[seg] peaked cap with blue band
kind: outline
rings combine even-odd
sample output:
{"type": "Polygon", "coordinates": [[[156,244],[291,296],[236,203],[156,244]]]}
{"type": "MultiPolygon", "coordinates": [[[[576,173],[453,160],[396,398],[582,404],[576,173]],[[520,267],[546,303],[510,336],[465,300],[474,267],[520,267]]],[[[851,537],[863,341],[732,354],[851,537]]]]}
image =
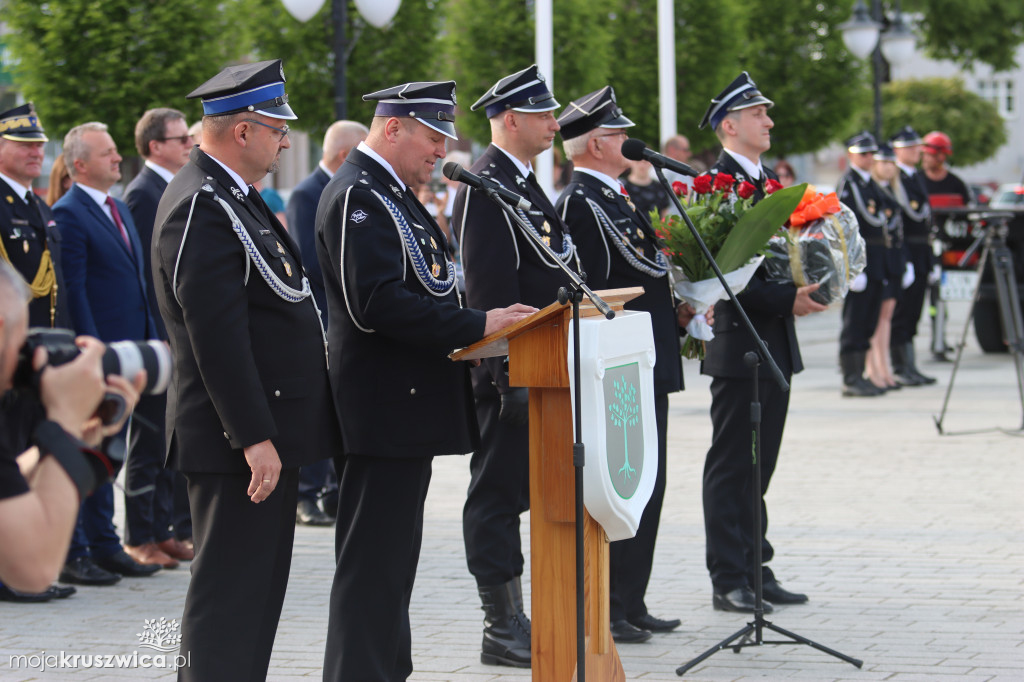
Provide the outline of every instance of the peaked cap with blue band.
{"type": "Polygon", "coordinates": [[[874,152],[873,156],[874,160],[883,161],[896,162],[895,154],[892,146],[887,143],[882,143],[878,145],[878,149],[874,152]]]}
{"type": "Polygon", "coordinates": [[[458,139],[454,127],[456,99],[455,90],[456,84],[454,80],[442,82],[414,82],[396,86],[361,96],[364,101],[378,101],[374,116],[393,117],[411,117],[452,139],[458,139]]]}
{"type": "Polygon", "coordinates": [[[630,128],[636,124],[623,115],[622,109],[618,106],[613,88],[608,85],[571,102],[563,111],[558,119],[561,137],[566,140],[578,137],[598,128],[630,128]]]}
{"type": "Polygon", "coordinates": [[[864,130],[849,138],[846,143],[848,152],[856,154],[871,153],[878,151],[878,145],[874,136],[869,132],[864,130]]]}
{"type": "Polygon", "coordinates": [[[475,103],[470,108],[473,112],[484,106],[486,117],[491,118],[508,110],[523,112],[544,112],[554,110],[560,106],[547,86],[543,75],[539,73],[538,66],[535,64],[520,71],[502,78],[494,85],[475,103]]]}
{"type": "Polygon", "coordinates": [[[698,127],[703,128],[710,123],[711,129],[715,130],[729,113],[763,104],[770,108],[774,106],[774,102],[765,97],[758,89],[748,73],[744,71],[712,100],[698,127]]]}
{"type": "Polygon", "coordinates": [[[39,121],[31,101],[0,114],[0,137],[8,140],[30,142],[44,142],[48,140],[44,130],[39,121]]]}
{"type": "Polygon", "coordinates": [[[889,140],[893,148],[901,148],[922,145],[923,141],[915,130],[911,126],[907,125],[900,130],[889,140]]]}
{"type": "Polygon", "coordinates": [[[248,111],[279,119],[296,119],[297,117],[288,104],[288,96],[285,92],[283,67],[280,58],[248,64],[228,67],[187,95],[188,99],[201,98],[205,116],[220,116],[248,111]]]}

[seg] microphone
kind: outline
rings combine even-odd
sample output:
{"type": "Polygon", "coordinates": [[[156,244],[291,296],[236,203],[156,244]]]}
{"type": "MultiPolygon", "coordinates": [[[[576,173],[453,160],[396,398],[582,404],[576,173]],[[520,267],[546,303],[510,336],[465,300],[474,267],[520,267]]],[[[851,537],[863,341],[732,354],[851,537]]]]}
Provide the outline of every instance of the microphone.
{"type": "Polygon", "coordinates": [[[474,174],[464,169],[460,164],[453,162],[447,162],[442,169],[443,175],[451,180],[464,183],[471,187],[485,191],[492,191],[514,207],[527,211],[532,207],[531,203],[522,196],[503,187],[494,181],[474,174]]]}
{"type": "Polygon", "coordinates": [[[673,159],[649,149],[643,141],[635,138],[628,138],[622,145],[621,150],[622,154],[626,159],[638,161],[645,160],[657,167],[670,170],[683,175],[695,177],[701,174],[686,164],[673,159]]]}

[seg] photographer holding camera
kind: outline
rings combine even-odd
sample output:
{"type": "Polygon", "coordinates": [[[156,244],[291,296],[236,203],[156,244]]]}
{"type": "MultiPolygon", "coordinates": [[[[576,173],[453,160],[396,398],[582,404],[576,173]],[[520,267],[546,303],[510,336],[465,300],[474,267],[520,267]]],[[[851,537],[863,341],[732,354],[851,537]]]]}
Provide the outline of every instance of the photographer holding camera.
{"type": "MultiPolygon", "coordinates": [[[[8,429],[7,412],[0,413],[0,435],[5,443],[0,452],[0,580],[12,590],[46,594],[46,590],[62,566],[81,500],[99,485],[108,481],[114,466],[98,447],[104,438],[120,431],[146,379],[141,372],[133,385],[116,375],[104,382],[101,360],[105,346],[96,340],[81,336],[76,342],[82,354],[60,367],[47,366],[47,352],[37,348],[31,358],[32,368],[38,372],[38,398],[46,417],[33,427],[29,442],[21,442],[16,429],[8,429]],[[96,412],[106,394],[120,394],[127,408],[114,423],[104,423],[96,412]],[[16,450],[32,446],[15,459],[16,450]]],[[[5,394],[11,389],[27,333],[29,290],[20,274],[5,262],[0,262],[0,387],[5,394]]]]}

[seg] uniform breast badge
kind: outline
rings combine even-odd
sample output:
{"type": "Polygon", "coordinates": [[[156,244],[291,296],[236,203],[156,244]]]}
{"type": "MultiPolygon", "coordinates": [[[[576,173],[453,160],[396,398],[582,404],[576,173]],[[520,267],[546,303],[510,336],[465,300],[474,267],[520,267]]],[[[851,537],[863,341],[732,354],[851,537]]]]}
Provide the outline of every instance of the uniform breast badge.
{"type": "Polygon", "coordinates": [[[9,195],[7,195],[6,198],[7,202],[11,204],[13,204],[13,197],[9,195]]]}
{"type": "Polygon", "coordinates": [[[430,240],[431,248],[437,250],[438,246],[436,240],[431,235],[430,240]]]}
{"type": "Polygon", "coordinates": [[[286,253],[285,250],[280,242],[276,242],[276,248],[278,252],[279,253],[283,255],[287,254],[286,253]]]}
{"type": "Polygon", "coordinates": [[[28,255],[30,248],[29,244],[27,240],[26,240],[24,241],[23,242],[23,252],[28,255]]]}
{"type": "Polygon", "coordinates": [[[549,223],[546,219],[542,224],[541,229],[545,234],[550,235],[551,231],[551,228],[549,223]]]}
{"type": "Polygon", "coordinates": [[[543,235],[545,236],[542,236],[542,240],[549,248],[551,245],[551,237],[547,235],[543,235]]]}
{"type": "Polygon", "coordinates": [[[439,277],[441,270],[441,266],[432,256],[431,275],[436,278],[439,277]]]}
{"type": "Polygon", "coordinates": [[[289,261],[285,260],[283,262],[285,272],[288,277],[291,277],[293,273],[291,265],[289,261]]]}

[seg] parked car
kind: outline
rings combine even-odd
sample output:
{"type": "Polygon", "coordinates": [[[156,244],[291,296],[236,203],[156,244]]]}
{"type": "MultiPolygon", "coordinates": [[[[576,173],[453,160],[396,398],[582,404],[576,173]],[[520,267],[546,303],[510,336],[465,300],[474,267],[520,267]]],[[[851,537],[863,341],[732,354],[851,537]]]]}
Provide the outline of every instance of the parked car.
{"type": "Polygon", "coordinates": [[[1024,208],[1024,185],[1011,183],[1000,185],[993,195],[989,205],[990,209],[1005,209],[1024,208]]]}

